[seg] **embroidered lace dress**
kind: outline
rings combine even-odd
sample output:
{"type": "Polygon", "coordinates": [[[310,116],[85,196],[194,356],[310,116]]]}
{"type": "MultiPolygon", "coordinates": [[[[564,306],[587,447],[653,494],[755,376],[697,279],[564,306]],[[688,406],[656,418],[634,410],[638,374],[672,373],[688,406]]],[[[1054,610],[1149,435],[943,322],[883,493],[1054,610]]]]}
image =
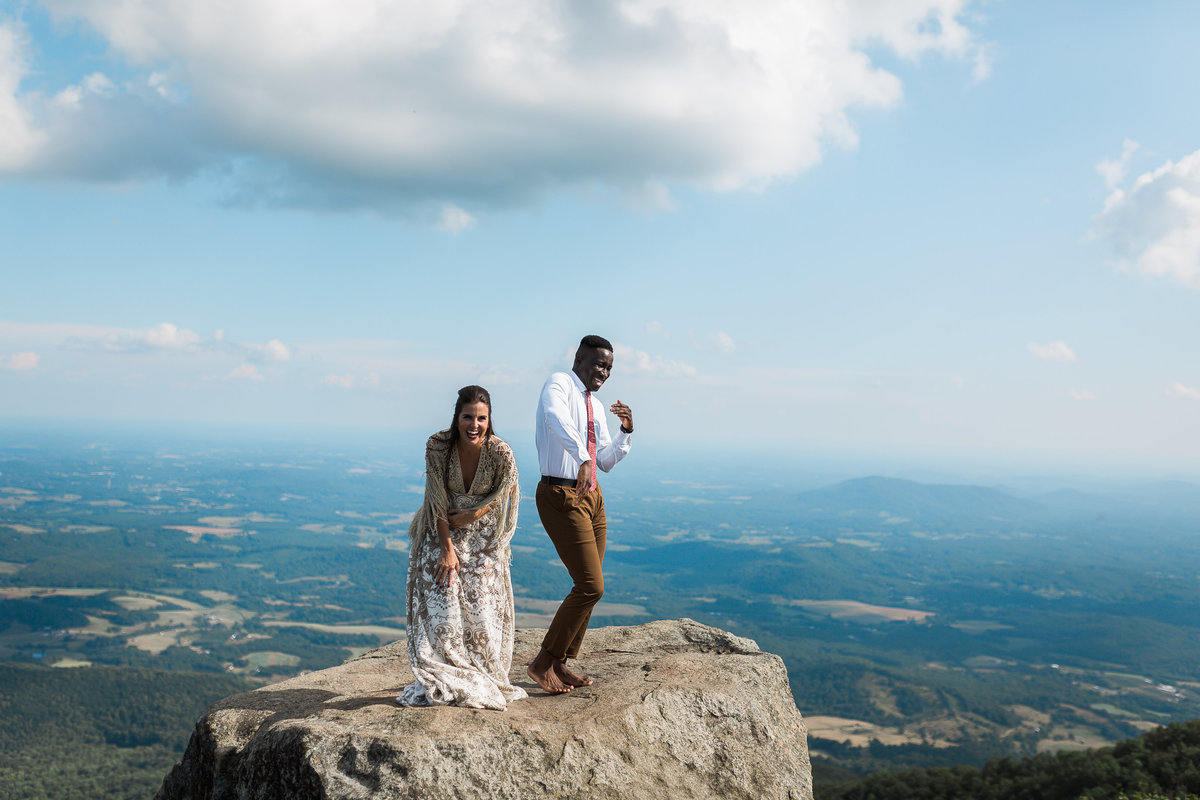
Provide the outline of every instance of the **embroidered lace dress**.
{"type": "Polygon", "coordinates": [[[413,522],[407,583],[407,650],[415,681],[407,686],[396,700],[404,705],[446,705],[503,710],[509,702],[526,697],[525,691],[509,682],[514,632],[514,606],[510,575],[510,542],[515,529],[518,498],[516,462],[508,445],[494,436],[486,442],[471,487],[465,487],[456,447],[446,448],[448,431],[433,435],[427,445],[426,500],[413,522]],[[479,519],[463,528],[450,528],[451,538],[461,569],[448,586],[437,583],[433,576],[441,553],[434,522],[443,507],[477,508],[490,503],[496,504],[479,519]]]}

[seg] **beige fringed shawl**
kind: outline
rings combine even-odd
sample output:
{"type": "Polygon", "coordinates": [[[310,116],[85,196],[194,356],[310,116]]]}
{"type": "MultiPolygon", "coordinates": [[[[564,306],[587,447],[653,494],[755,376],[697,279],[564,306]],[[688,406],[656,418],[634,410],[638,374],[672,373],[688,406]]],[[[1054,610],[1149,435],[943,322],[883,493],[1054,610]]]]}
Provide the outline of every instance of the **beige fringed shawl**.
{"type": "MultiPolygon", "coordinates": [[[[485,461],[495,466],[496,478],[485,494],[468,508],[480,508],[494,503],[497,516],[496,534],[505,541],[510,539],[516,527],[519,502],[518,472],[511,448],[497,437],[490,436],[483,445],[478,470],[485,470],[485,461]]],[[[426,443],[426,481],[424,502],[414,516],[409,529],[409,535],[415,542],[428,533],[437,536],[435,525],[438,519],[446,520],[446,510],[452,506],[446,483],[451,452],[450,431],[444,430],[432,435],[426,443]]],[[[471,487],[465,487],[469,493],[471,487]]]]}

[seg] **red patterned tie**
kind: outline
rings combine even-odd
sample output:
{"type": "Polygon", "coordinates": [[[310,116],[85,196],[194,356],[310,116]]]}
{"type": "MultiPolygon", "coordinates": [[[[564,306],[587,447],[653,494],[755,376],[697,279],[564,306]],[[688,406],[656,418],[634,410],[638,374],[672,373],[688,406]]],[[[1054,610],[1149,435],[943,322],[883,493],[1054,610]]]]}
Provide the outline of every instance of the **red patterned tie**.
{"type": "Polygon", "coordinates": [[[597,457],[596,434],[593,410],[591,403],[590,391],[585,391],[585,399],[587,410],[587,445],[589,457],[591,461],[591,475],[589,491],[594,491],[597,486],[597,457]]]}

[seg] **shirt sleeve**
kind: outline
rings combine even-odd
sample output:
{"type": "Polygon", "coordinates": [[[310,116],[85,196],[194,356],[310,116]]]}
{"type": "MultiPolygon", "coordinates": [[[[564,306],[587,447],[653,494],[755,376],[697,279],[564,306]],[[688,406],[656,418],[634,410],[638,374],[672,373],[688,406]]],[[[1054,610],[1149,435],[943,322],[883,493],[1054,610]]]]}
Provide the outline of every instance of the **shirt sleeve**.
{"type": "Polygon", "coordinates": [[[549,380],[543,390],[542,401],[545,417],[544,423],[549,436],[555,440],[567,454],[571,456],[580,464],[589,460],[586,439],[581,438],[579,427],[575,422],[571,412],[568,393],[574,389],[558,380],[549,380]]]}

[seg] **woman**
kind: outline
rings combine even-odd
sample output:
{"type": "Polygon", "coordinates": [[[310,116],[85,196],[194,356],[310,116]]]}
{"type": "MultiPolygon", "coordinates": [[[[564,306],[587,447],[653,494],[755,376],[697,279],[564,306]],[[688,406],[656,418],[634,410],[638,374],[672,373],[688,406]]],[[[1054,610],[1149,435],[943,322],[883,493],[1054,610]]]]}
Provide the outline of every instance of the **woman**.
{"type": "Polygon", "coordinates": [[[426,483],[424,503],[412,521],[407,587],[407,649],[415,679],[396,700],[404,705],[454,705],[503,710],[509,702],[526,697],[525,691],[509,682],[514,630],[514,607],[510,576],[510,542],[516,526],[519,496],[517,468],[510,447],[493,432],[490,397],[484,388],[472,385],[459,390],[451,428],[432,435],[426,444],[426,483]]]}

